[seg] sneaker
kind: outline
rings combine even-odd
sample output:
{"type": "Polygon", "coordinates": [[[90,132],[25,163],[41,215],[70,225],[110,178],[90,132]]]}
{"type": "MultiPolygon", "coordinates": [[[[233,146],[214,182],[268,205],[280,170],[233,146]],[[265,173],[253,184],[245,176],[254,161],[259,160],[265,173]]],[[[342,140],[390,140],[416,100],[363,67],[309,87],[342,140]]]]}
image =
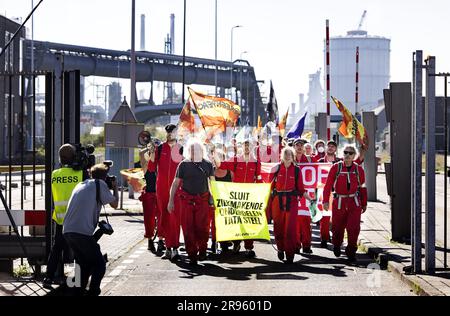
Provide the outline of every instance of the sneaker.
{"type": "Polygon", "coordinates": [[[333,251],[333,252],[336,257],[340,257],[341,255],[341,248],[336,246],[334,246],[333,251]]]}
{"type": "Polygon", "coordinates": [[[300,254],[300,248],[296,248],[295,253],[296,254],[300,254]]]}
{"type": "Polygon", "coordinates": [[[166,249],[165,253],[164,254],[161,258],[162,259],[171,259],[171,251],[170,249],[166,249]]]}
{"type": "Polygon", "coordinates": [[[152,252],[152,253],[156,253],[157,252],[153,241],[152,239],[148,239],[148,250],[152,252]]]}
{"type": "Polygon", "coordinates": [[[322,248],[327,248],[328,243],[327,242],[326,240],[322,240],[320,246],[322,248]]]}
{"type": "Polygon", "coordinates": [[[180,260],[180,256],[178,250],[179,249],[173,249],[171,253],[170,261],[171,260],[173,262],[180,260]]]}
{"type": "Polygon", "coordinates": [[[211,251],[214,255],[216,253],[217,247],[217,243],[214,241],[212,241],[211,247],[211,251]]]}
{"type": "Polygon", "coordinates": [[[163,240],[159,240],[158,242],[157,251],[158,252],[160,253],[166,250],[166,248],[164,244],[164,241],[163,240]]]}
{"type": "Polygon", "coordinates": [[[47,289],[51,290],[52,288],[53,290],[52,283],[53,285],[53,280],[47,277],[43,280],[43,284],[42,282],[44,288],[47,289]]]}
{"type": "Polygon", "coordinates": [[[287,257],[285,263],[288,264],[293,264],[294,258],[292,257],[287,257]]]}
{"type": "Polygon", "coordinates": [[[206,252],[203,252],[199,253],[198,257],[198,261],[203,261],[207,259],[207,255],[206,252]]]}
{"type": "Polygon", "coordinates": [[[278,251],[277,255],[279,260],[282,261],[283,261],[285,257],[284,252],[285,251],[278,251]]]}
{"type": "Polygon", "coordinates": [[[313,252],[311,249],[311,247],[304,247],[303,249],[303,253],[306,254],[312,254],[313,252]]]}
{"type": "Polygon", "coordinates": [[[255,252],[252,250],[246,250],[245,256],[248,258],[255,258],[256,256],[255,252]]]}
{"type": "Polygon", "coordinates": [[[240,243],[234,243],[233,248],[233,253],[238,254],[241,248],[241,247],[240,243]]]}

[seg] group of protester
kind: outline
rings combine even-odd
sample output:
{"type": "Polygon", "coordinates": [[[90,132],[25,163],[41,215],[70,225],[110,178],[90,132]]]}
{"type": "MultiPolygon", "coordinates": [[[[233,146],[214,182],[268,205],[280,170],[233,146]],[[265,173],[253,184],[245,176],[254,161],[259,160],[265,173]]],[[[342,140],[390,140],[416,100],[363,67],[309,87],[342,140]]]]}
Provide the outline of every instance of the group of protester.
{"type": "MultiPolygon", "coordinates": [[[[272,193],[266,213],[269,222],[273,220],[275,241],[277,246],[279,259],[292,264],[296,253],[311,253],[311,219],[309,213],[301,214],[297,212],[299,199],[303,197],[310,201],[314,201],[319,197],[311,196],[305,190],[299,165],[306,163],[332,163],[323,194],[323,217],[320,223],[321,247],[327,248],[328,242],[332,241],[334,254],[340,257],[345,229],[348,235],[346,254],[349,260],[355,260],[361,215],[366,209],[367,201],[364,171],[360,165],[364,160],[364,150],[360,150],[358,157],[356,148],[351,145],[345,146],[343,159],[337,156],[337,143],[331,140],[327,142],[318,139],[313,145],[303,138],[285,139],[273,134],[269,143],[254,141],[250,138],[240,142],[233,140],[229,146],[220,144],[206,145],[192,138],[182,147],[176,140],[176,125],[170,124],[165,127],[166,141],[157,146],[153,142],[140,151],[140,161],[145,174],[146,184],[140,198],[143,204],[145,231],[145,236],[148,240],[148,249],[154,253],[164,253],[161,259],[168,259],[174,262],[180,259],[180,227],[183,231],[185,247],[191,265],[207,258],[208,241],[211,234],[211,250],[214,254],[219,249],[215,239],[214,206],[210,188],[210,180],[244,183],[261,183],[261,162],[278,162],[278,167],[273,175],[272,186],[272,193]],[[333,192],[334,196],[332,212],[327,202],[333,192]],[[332,231],[333,239],[330,238],[330,219],[331,211],[333,219],[332,231]],[[153,236],[156,230],[158,239],[155,247],[153,236]]],[[[220,241],[221,253],[228,252],[239,253],[243,241],[220,241]]],[[[244,240],[245,255],[249,258],[255,257],[254,240],[244,240]]]]}

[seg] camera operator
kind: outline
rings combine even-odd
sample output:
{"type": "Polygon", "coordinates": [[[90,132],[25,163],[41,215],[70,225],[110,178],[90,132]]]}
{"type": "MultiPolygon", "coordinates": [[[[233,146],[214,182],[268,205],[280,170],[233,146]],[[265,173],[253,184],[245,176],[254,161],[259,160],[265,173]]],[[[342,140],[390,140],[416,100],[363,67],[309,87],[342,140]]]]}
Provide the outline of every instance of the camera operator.
{"type": "MultiPolygon", "coordinates": [[[[71,144],[63,144],[59,150],[59,160],[62,167],[53,171],[51,181],[52,193],[54,204],[53,219],[55,223],[55,228],[54,243],[48,259],[46,277],[43,282],[43,287],[50,289],[54,281],[59,262],[62,262],[64,249],[68,249],[62,235],[63,224],[67,209],[68,202],[73,190],[77,184],[83,180],[83,171],[73,167],[76,159],[76,147],[71,144]]],[[[63,278],[64,276],[64,271],[61,271],[63,278]]]]}
{"type": "Polygon", "coordinates": [[[85,289],[88,282],[89,277],[92,276],[88,295],[96,296],[100,294],[100,284],[106,270],[106,263],[96,239],[94,236],[95,229],[99,223],[99,217],[102,205],[108,204],[114,208],[118,208],[118,193],[116,180],[112,178],[111,188],[115,194],[110,193],[106,180],[108,175],[109,166],[104,164],[96,164],[90,169],[92,178],[79,183],[74,189],[69,202],[66,216],[63,227],[63,234],[67,243],[74,253],[76,262],[80,265],[81,271],[81,290],[85,289]]]}

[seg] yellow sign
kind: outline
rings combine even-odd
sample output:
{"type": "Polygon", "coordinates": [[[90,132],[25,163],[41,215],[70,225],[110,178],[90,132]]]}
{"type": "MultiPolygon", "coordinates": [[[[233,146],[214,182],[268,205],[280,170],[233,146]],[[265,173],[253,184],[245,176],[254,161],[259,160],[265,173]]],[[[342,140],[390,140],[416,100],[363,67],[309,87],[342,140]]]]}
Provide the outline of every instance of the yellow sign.
{"type": "Polygon", "coordinates": [[[255,239],[271,240],[270,238],[265,211],[270,194],[271,184],[267,183],[251,184],[253,183],[234,183],[228,182],[212,181],[211,186],[215,207],[216,241],[221,241],[255,239]]]}

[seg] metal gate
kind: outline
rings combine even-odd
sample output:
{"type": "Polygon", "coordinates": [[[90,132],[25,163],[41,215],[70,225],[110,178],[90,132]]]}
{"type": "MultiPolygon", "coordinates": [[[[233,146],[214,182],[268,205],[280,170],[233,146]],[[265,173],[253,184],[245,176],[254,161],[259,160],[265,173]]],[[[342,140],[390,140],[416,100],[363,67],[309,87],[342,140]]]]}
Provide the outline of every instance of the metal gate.
{"type": "Polygon", "coordinates": [[[0,73],[0,182],[6,205],[0,202],[0,268],[5,265],[12,267],[12,259],[27,258],[30,264],[38,266],[45,264],[51,248],[53,232],[51,216],[52,208],[51,182],[45,179],[51,179],[51,172],[58,167],[58,151],[60,146],[67,142],[78,143],[80,138],[80,71],[68,71],[66,72],[10,72],[0,73]],[[14,232],[6,208],[10,210],[16,224],[20,227],[19,231],[20,239],[14,232]],[[38,89],[39,84],[45,88],[38,89]]]}

